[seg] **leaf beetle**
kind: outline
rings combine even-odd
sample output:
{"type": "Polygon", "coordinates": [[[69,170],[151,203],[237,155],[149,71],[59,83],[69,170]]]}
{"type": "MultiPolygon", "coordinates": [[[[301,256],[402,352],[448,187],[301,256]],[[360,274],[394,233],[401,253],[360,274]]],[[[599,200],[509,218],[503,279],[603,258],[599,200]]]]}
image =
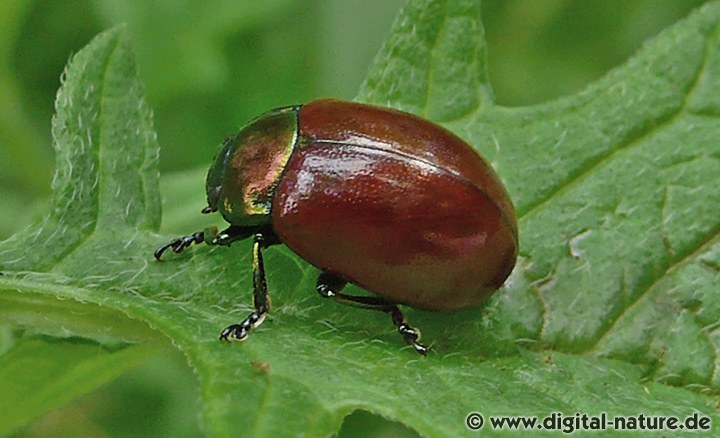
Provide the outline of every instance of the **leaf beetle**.
{"type": "Polygon", "coordinates": [[[388,313],[401,336],[423,356],[429,348],[419,342],[420,333],[406,322],[398,304],[426,310],[452,310],[476,306],[501,286],[514,267],[518,250],[518,233],[513,204],[495,172],[466,142],[442,127],[414,115],[390,109],[338,100],[317,100],[306,104],[276,109],[259,116],[223,143],[207,175],[206,188],[208,205],[202,213],[219,212],[230,225],[220,233],[213,227],[173,240],[154,251],[158,261],[169,248],[178,254],[193,243],[224,245],[252,237],[252,260],[254,311],[243,321],[221,330],[220,340],[245,340],[251,329],[261,324],[270,307],[263,262],[263,250],[280,242],[321,271],[315,287],[321,296],[346,304],[388,313]],[[372,292],[375,296],[357,296],[341,292],[348,282],[372,292]]]}

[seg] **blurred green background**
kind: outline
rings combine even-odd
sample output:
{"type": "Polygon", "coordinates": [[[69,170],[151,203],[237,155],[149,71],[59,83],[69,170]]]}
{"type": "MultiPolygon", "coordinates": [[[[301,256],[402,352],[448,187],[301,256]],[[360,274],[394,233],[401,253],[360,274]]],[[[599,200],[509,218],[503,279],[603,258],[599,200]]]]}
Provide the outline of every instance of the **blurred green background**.
{"type": "MultiPolygon", "coordinates": [[[[41,216],[50,192],[54,161],[50,132],[54,98],[65,62],[99,32],[120,23],[126,23],[134,39],[140,72],[155,119],[160,146],[163,189],[171,188],[178,171],[198,173],[197,193],[203,192],[203,174],[221,140],[253,117],[270,108],[303,102],[320,97],[353,98],[403,1],[399,0],[306,0],[146,1],[94,0],[48,1],[5,0],[0,5],[0,142],[0,239],[5,238],[41,216]]],[[[490,77],[498,105],[511,106],[536,104],[576,92],[628,58],[646,40],[702,3],[698,0],[484,0],[483,7],[489,54],[490,77]]],[[[200,436],[197,385],[181,354],[167,347],[152,360],[114,382],[42,418],[21,432],[20,436],[171,436],[200,436]]],[[[399,425],[362,412],[349,416],[340,436],[413,434],[399,425]]],[[[183,220],[166,218],[162,229],[186,231],[183,220]]],[[[192,205],[187,211],[194,212],[201,206],[192,205]]]]}

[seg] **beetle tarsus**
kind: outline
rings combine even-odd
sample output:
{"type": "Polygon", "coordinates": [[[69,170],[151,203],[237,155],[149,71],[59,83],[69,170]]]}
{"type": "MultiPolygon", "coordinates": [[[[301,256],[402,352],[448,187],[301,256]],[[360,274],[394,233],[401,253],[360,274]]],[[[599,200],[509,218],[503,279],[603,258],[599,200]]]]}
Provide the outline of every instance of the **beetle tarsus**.
{"type": "Polygon", "coordinates": [[[418,353],[424,356],[429,352],[430,348],[418,342],[421,336],[420,331],[408,325],[402,313],[397,306],[392,306],[394,307],[391,311],[392,319],[395,326],[397,327],[398,331],[403,337],[408,344],[413,346],[418,353]]]}
{"type": "Polygon", "coordinates": [[[166,250],[171,248],[176,253],[181,253],[188,247],[194,243],[202,243],[205,239],[205,235],[204,231],[200,231],[188,236],[184,236],[179,238],[174,239],[168,243],[160,247],[154,252],[154,256],[156,260],[160,261],[163,254],[166,250]]]}
{"type": "Polygon", "coordinates": [[[261,309],[250,314],[244,321],[239,324],[234,324],[227,327],[221,332],[219,339],[230,342],[232,340],[244,341],[248,336],[251,329],[260,325],[264,320],[267,309],[261,309]]]}

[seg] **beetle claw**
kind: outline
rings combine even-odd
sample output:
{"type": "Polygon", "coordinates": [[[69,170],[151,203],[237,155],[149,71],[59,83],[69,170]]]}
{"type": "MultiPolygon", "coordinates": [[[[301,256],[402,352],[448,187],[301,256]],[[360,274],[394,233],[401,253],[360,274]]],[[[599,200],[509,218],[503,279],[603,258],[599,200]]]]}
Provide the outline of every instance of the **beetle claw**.
{"type": "Polygon", "coordinates": [[[426,346],[417,342],[413,341],[412,345],[418,353],[424,356],[428,356],[427,355],[431,349],[431,346],[426,346]]]}
{"type": "Polygon", "coordinates": [[[162,254],[168,249],[173,247],[173,251],[177,252],[176,247],[178,243],[179,239],[175,239],[170,242],[160,247],[154,252],[154,256],[156,260],[161,261],[162,254]]]}

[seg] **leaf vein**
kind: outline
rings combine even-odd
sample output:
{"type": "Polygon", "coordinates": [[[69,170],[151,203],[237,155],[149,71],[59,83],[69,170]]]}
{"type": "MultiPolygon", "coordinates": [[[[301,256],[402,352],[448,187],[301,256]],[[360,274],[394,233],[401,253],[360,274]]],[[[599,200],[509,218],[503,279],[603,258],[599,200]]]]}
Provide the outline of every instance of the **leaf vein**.
{"type": "Polygon", "coordinates": [[[518,219],[523,219],[538,211],[558,196],[566,192],[591,175],[594,171],[620,153],[630,149],[638,144],[649,135],[654,133],[669,125],[686,113],[690,113],[687,109],[690,97],[698,86],[703,73],[706,69],[710,45],[706,40],[705,45],[706,49],[705,55],[685,93],[685,97],[676,110],[658,118],[657,123],[652,123],[646,128],[633,135],[628,136],[624,141],[619,141],[617,145],[600,155],[576,173],[571,173],[545,196],[532,203],[522,212],[518,212],[518,219]]]}
{"type": "Polygon", "coordinates": [[[699,242],[697,246],[668,267],[662,274],[657,276],[649,286],[639,293],[634,301],[627,306],[623,312],[618,315],[618,316],[598,338],[594,345],[584,351],[589,352],[596,351],[600,345],[609,334],[613,332],[614,328],[630,313],[630,311],[640,305],[642,299],[657,287],[667,275],[671,273],[690,262],[695,260],[714,244],[720,242],[720,221],[716,227],[707,238],[699,242]]]}

